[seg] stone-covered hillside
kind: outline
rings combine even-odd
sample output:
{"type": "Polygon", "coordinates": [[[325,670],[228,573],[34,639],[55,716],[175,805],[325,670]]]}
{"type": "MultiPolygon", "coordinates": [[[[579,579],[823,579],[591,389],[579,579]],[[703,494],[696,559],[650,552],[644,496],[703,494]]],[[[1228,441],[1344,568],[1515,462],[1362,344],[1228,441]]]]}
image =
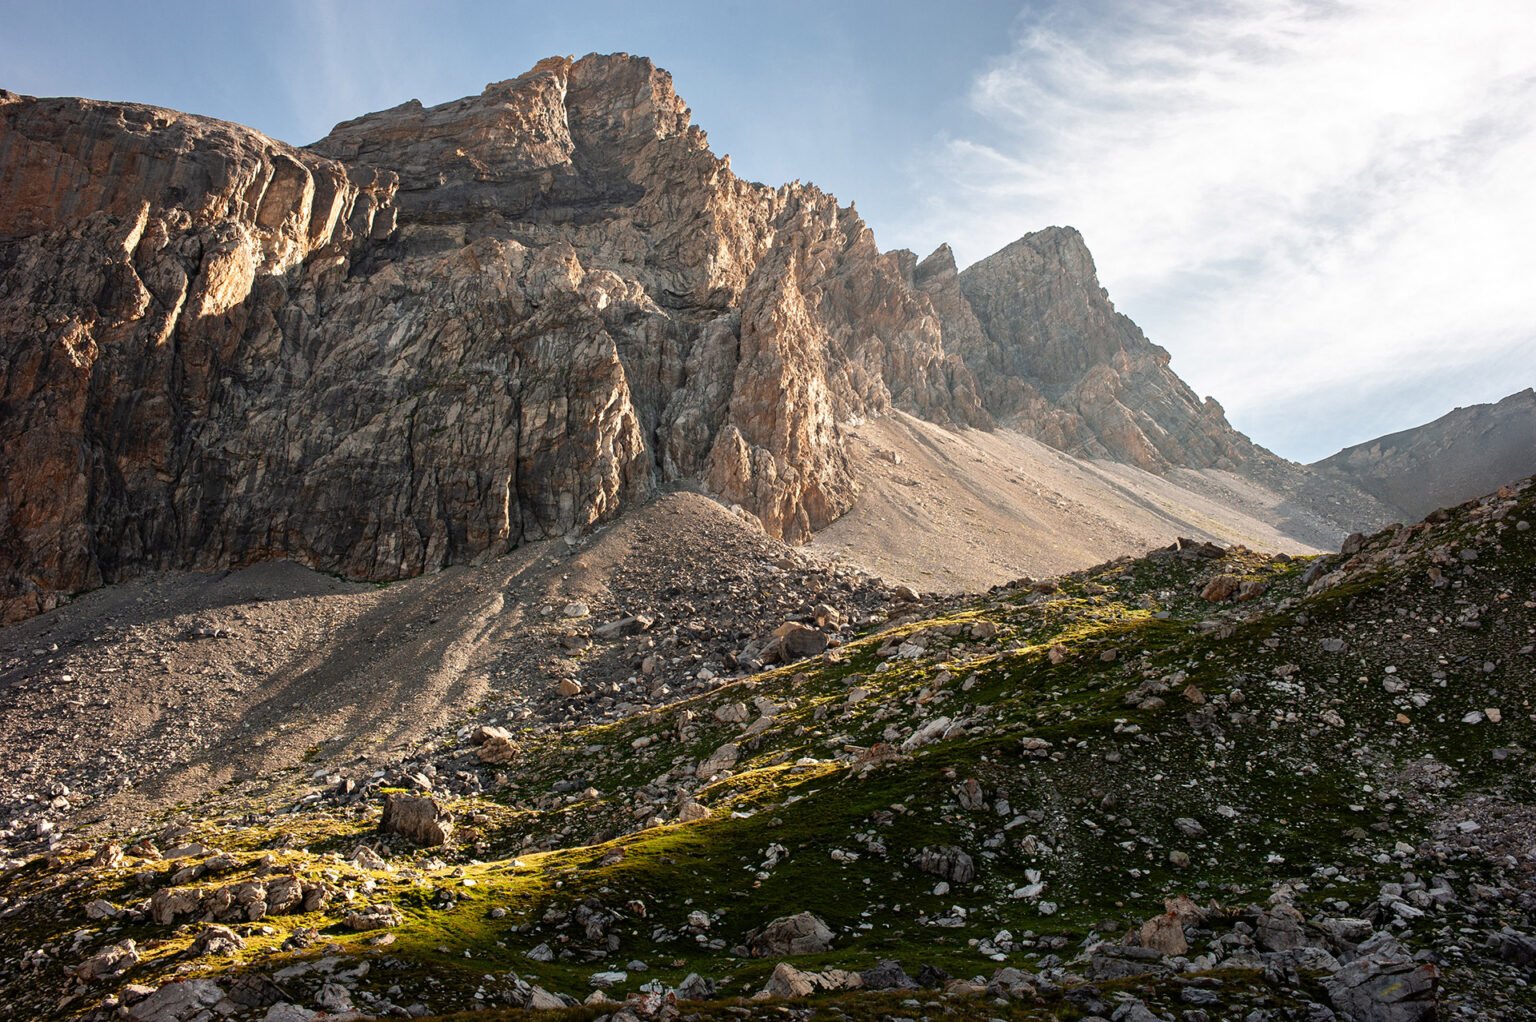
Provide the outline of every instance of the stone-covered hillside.
{"type": "MultiPolygon", "coordinates": [[[[1293,559],[1191,542],[1051,580],[1020,580],[978,597],[934,600],[904,590],[841,605],[835,586],[775,633],[745,640],[733,670],[699,670],[659,703],[616,705],[561,726],[499,707],[495,685],[462,719],[402,759],[254,778],[131,829],[61,832],[35,815],[6,834],[14,864],[0,879],[0,997],[27,1018],[299,1019],[562,1007],[570,1018],[1020,1018],[1397,1020],[1536,1017],[1536,812],[1529,797],[1536,779],[1536,485],[1529,481],[1406,527],[1351,538],[1338,555],[1293,559]]],[[[651,626],[634,611],[549,608],[587,643],[574,654],[654,669],[651,626]]]]}

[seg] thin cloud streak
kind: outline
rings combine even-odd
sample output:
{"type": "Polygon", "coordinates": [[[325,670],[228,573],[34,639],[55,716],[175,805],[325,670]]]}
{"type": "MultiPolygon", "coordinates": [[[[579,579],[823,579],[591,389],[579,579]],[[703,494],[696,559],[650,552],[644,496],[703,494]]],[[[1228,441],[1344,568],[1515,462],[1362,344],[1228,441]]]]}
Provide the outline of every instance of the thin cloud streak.
{"type": "Polygon", "coordinates": [[[1536,264],[1536,193],[1528,184],[1536,154],[1536,7],[1519,0],[1478,0],[1470,3],[1266,2],[1215,6],[1165,2],[1093,10],[1065,6],[1023,23],[1011,54],[976,77],[970,99],[979,130],[947,140],[926,173],[942,181],[924,231],[952,236],[962,260],[979,258],[1025,232],[1055,222],[1081,228],[1116,301],[1174,354],[1175,368],[1202,392],[1218,395],[1237,424],[1289,422],[1282,434],[1255,437],[1296,458],[1318,457],[1359,436],[1361,425],[1404,428],[1414,400],[1393,409],[1392,392],[1422,394],[1435,375],[1446,381],[1444,406],[1497,397],[1536,382],[1536,339],[1536,316],[1528,299],[1536,264]],[[1381,398],[1356,421],[1341,421],[1338,396],[1365,379],[1381,398]]]}

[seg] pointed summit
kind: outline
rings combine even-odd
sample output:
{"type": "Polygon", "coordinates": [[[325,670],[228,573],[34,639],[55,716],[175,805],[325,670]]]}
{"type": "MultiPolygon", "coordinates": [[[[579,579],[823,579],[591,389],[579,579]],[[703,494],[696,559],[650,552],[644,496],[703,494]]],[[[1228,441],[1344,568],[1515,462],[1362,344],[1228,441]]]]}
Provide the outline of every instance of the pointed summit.
{"type": "Polygon", "coordinates": [[[942,275],[951,275],[957,273],[957,265],[952,249],[948,243],[942,243],[918,264],[915,273],[915,279],[920,283],[942,275]]]}

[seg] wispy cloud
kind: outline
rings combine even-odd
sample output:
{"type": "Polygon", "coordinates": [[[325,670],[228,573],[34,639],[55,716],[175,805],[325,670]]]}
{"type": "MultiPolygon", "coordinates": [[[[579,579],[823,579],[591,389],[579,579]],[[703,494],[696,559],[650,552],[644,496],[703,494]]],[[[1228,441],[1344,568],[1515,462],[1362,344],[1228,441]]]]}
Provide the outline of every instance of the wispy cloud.
{"type": "Polygon", "coordinates": [[[977,129],[948,140],[927,172],[943,179],[929,229],[953,237],[962,258],[975,259],[1042,225],[1067,222],[1082,229],[1117,302],[1174,353],[1176,369],[1202,391],[1220,396],[1239,425],[1262,422],[1277,433],[1256,437],[1296,456],[1316,456],[1380,429],[1399,428],[1467,401],[1498,396],[1536,382],[1536,115],[1536,7],[1522,0],[1195,3],[1164,1],[1090,7],[1069,4],[1022,22],[1010,56],[976,76],[972,96],[977,129]]]}

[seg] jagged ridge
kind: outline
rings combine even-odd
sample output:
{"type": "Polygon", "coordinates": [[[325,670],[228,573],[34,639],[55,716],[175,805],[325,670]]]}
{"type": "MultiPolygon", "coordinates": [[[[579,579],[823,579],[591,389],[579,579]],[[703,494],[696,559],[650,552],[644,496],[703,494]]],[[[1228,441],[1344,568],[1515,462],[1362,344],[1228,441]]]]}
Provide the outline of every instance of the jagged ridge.
{"type": "Polygon", "coordinates": [[[0,115],[0,387],[7,487],[0,494],[0,616],[13,621],[77,592],[152,567],[219,567],[283,556],[358,579],[393,579],[593,525],[662,484],[691,479],[757,515],[771,534],[798,542],[848,509],[857,489],[838,424],[898,407],[939,423],[983,427],[1003,419],[1062,449],[1162,469],[1182,465],[1271,472],[1287,466],[1233,431],[1214,402],[1200,403],[1167,367],[1167,356],[1107,303],[1079,235],[1066,228],[1036,233],[958,275],[945,249],[919,265],[909,252],[881,253],[857,212],[812,186],[748,184],[711,152],[666,73],[641,57],[553,58],[476,96],[426,109],[416,101],[343,123],[314,146],[296,149],[234,125],[136,105],[2,96],[0,115]]]}

